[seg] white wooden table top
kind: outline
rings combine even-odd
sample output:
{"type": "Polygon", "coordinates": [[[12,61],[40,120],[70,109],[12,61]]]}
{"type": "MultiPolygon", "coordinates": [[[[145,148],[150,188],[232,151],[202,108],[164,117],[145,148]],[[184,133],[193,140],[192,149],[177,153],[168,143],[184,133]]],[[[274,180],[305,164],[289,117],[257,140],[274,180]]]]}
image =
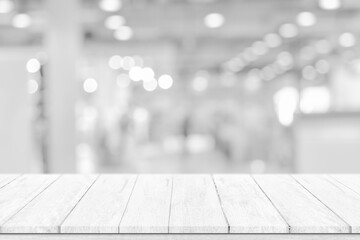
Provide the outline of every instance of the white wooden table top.
{"type": "Polygon", "coordinates": [[[268,233],[360,233],[360,175],[193,175],[0,175],[0,233],[121,233],[125,234],[130,233],[220,233],[224,234],[243,233],[259,234],[268,233]]]}

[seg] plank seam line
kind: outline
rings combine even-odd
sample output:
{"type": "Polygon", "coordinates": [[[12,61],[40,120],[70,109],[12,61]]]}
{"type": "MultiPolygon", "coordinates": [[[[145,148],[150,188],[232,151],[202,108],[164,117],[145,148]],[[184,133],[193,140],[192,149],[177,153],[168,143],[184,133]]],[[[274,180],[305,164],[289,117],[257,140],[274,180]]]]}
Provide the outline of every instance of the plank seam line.
{"type": "Polygon", "coordinates": [[[120,232],[120,228],[121,224],[126,212],[128,211],[128,207],[129,203],[134,191],[136,185],[139,177],[139,175],[136,175],[136,176],[131,192],[128,199],[124,210],[122,215],[120,219],[120,221],[117,228],[118,232],[119,234],[120,232]]]}
{"type": "Polygon", "coordinates": [[[308,192],[316,199],[322,204],[331,212],[347,225],[348,225],[349,229],[349,233],[352,233],[352,229],[351,225],[347,222],[334,211],[323,202],[314,194],[302,184],[292,175],[290,175],[296,182],[308,192]]]}
{"type": "Polygon", "coordinates": [[[215,188],[219,203],[220,203],[220,205],[223,215],[228,226],[227,232],[230,233],[230,225],[227,217],[223,208],[223,206],[221,198],[217,187],[214,179],[213,174],[211,174],[211,178],[215,188]]]}
{"type": "Polygon", "coordinates": [[[84,197],[92,187],[95,183],[99,179],[100,175],[97,175],[97,176],[93,182],[84,193],[80,198],[74,205],[69,212],[60,223],[57,230],[58,233],[61,233],[61,228],[63,224],[70,215],[74,210],[79,203],[84,197]]]}
{"type": "Polygon", "coordinates": [[[170,202],[169,210],[168,225],[168,233],[170,233],[170,229],[171,213],[172,206],[173,194],[174,178],[173,174],[171,177],[171,187],[170,202]]]}
{"type": "Polygon", "coordinates": [[[63,175],[60,175],[51,182],[43,189],[37,194],[32,198],[23,206],[17,211],[6,219],[0,226],[0,233],[2,232],[1,227],[2,229],[2,226],[6,224],[11,219],[21,211],[28,205],[36,198],[52,185],[63,175]]]}
{"type": "Polygon", "coordinates": [[[355,193],[360,196],[360,193],[355,190],[352,188],[348,186],[343,183],[338,179],[337,178],[332,176],[333,175],[328,175],[328,177],[334,180],[344,186],[349,189],[355,193]]]}
{"type": "Polygon", "coordinates": [[[8,182],[4,185],[0,187],[0,189],[1,189],[8,185],[20,177],[24,175],[25,174],[20,174],[22,175],[18,175],[14,178],[8,182]]]}
{"type": "Polygon", "coordinates": [[[289,223],[278,208],[276,206],[270,198],[266,193],[264,190],[256,180],[253,175],[250,175],[251,178],[259,188],[269,201],[271,204],[275,209],[283,220],[288,226],[288,232],[290,235],[291,231],[291,225],[289,223]]]}

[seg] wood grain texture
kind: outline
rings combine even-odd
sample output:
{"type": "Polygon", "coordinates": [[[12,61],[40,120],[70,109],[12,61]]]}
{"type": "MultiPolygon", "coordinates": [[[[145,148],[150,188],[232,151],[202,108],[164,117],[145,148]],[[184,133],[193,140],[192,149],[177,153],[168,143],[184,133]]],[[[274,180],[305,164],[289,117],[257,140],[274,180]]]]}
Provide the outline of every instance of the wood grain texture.
{"type": "Polygon", "coordinates": [[[172,185],[172,177],[168,175],[143,175],[139,176],[123,218],[120,224],[119,233],[168,233],[168,225],[170,208],[172,185]]]}
{"type": "Polygon", "coordinates": [[[136,175],[101,175],[88,191],[86,194],[76,206],[61,226],[61,233],[118,233],[119,225],[127,205],[136,180],[136,175]]]}
{"type": "Polygon", "coordinates": [[[360,240],[360,235],[356,234],[26,234],[0,234],[0,240],[360,240]]]}
{"type": "Polygon", "coordinates": [[[6,185],[12,181],[16,178],[20,176],[21,175],[11,174],[8,174],[4,175],[0,175],[0,188],[4,187],[6,185]]]}
{"type": "Polygon", "coordinates": [[[214,175],[214,181],[221,200],[222,207],[230,225],[230,233],[289,233],[289,226],[284,220],[266,196],[251,177],[247,175],[214,175]]]}
{"type": "Polygon", "coordinates": [[[351,228],[303,187],[290,176],[286,175],[257,175],[253,177],[281,214],[290,226],[290,233],[349,233],[351,228]]]}
{"type": "Polygon", "coordinates": [[[171,233],[228,233],[228,225],[224,216],[214,184],[210,175],[175,175],[173,178],[173,188],[171,208],[170,216],[169,231],[171,233]]]}
{"type": "Polygon", "coordinates": [[[351,189],[360,195],[360,175],[349,174],[338,174],[336,175],[330,175],[330,177],[335,179],[339,182],[351,189]]]}
{"type": "Polygon", "coordinates": [[[27,204],[32,200],[59,177],[59,175],[23,175],[6,185],[0,189],[0,233],[1,231],[1,227],[6,221],[20,210],[27,204]]]}
{"type": "Polygon", "coordinates": [[[65,175],[62,176],[21,210],[1,227],[1,231],[4,233],[55,233],[59,232],[60,225],[95,180],[97,176],[93,175],[65,175]]]}
{"type": "Polygon", "coordinates": [[[351,226],[352,232],[360,233],[360,196],[352,190],[340,183],[334,179],[324,175],[319,176],[311,175],[294,175],[294,178],[323,203],[334,212],[341,218],[351,226]]]}

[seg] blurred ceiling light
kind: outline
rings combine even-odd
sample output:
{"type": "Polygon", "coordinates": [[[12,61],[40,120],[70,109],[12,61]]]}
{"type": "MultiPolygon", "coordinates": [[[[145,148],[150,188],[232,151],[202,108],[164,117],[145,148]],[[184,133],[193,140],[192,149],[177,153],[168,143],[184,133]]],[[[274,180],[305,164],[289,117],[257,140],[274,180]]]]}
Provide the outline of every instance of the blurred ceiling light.
{"type": "Polygon", "coordinates": [[[300,108],[302,112],[307,113],[320,113],[327,112],[330,108],[331,96],[328,88],[322,86],[320,87],[310,87],[303,89],[301,96],[300,103],[300,108]]]}
{"type": "Polygon", "coordinates": [[[134,81],[138,81],[142,80],[143,73],[142,75],[142,73],[143,69],[141,67],[135,66],[130,69],[129,74],[130,79],[134,81]]]}
{"type": "Polygon", "coordinates": [[[208,79],[206,77],[202,76],[196,76],[193,81],[192,86],[195,91],[200,92],[205,91],[208,87],[208,79]]]}
{"type": "Polygon", "coordinates": [[[273,79],[277,76],[276,75],[273,69],[269,66],[265,66],[261,71],[260,73],[262,78],[266,81],[268,81],[273,79]]]}
{"type": "Polygon", "coordinates": [[[277,62],[282,66],[291,66],[293,63],[293,56],[291,55],[292,54],[286,51],[282,51],[284,52],[279,53],[277,57],[277,62]]]}
{"type": "Polygon", "coordinates": [[[285,38],[292,38],[298,35],[299,33],[299,31],[296,25],[291,23],[287,23],[280,26],[279,31],[280,35],[285,38]]]}
{"type": "Polygon", "coordinates": [[[109,67],[112,69],[116,70],[121,68],[122,66],[123,60],[121,56],[117,55],[112,55],[114,56],[111,56],[108,62],[109,67]]]}
{"type": "Polygon", "coordinates": [[[149,67],[146,67],[142,69],[142,80],[145,81],[152,81],[154,78],[155,74],[153,69],[149,67]]]}
{"type": "Polygon", "coordinates": [[[216,13],[211,13],[207,15],[206,15],[204,19],[204,24],[209,28],[218,28],[222,26],[225,22],[225,18],[222,14],[216,13]]]}
{"type": "Polygon", "coordinates": [[[330,70],[330,66],[329,62],[323,59],[320,59],[322,60],[317,61],[315,65],[317,72],[321,74],[325,74],[329,72],[330,70]]]}
{"type": "Polygon", "coordinates": [[[37,59],[33,58],[29,60],[28,61],[26,65],[26,68],[29,73],[35,73],[40,70],[41,66],[40,62],[37,59]]]}
{"type": "Polygon", "coordinates": [[[135,66],[135,62],[133,58],[129,56],[125,56],[123,59],[122,64],[122,68],[127,71],[128,71],[135,66]]]}
{"type": "Polygon", "coordinates": [[[100,0],[99,2],[99,6],[101,10],[108,12],[115,12],[120,10],[122,6],[122,2],[119,0],[100,0]]]}
{"type": "Polygon", "coordinates": [[[30,26],[32,21],[30,16],[28,14],[24,13],[20,13],[16,15],[15,15],[12,20],[12,25],[16,28],[26,28],[30,26]]]}
{"type": "Polygon", "coordinates": [[[340,45],[344,47],[350,47],[354,46],[356,42],[356,38],[355,38],[354,34],[350,33],[351,32],[347,32],[342,34],[341,34],[338,40],[340,45]]]}
{"type": "Polygon", "coordinates": [[[242,58],[247,61],[250,62],[251,62],[255,61],[258,57],[254,52],[253,48],[249,47],[247,48],[246,48],[242,54],[242,58]]]}
{"type": "Polygon", "coordinates": [[[297,21],[298,25],[303,26],[313,26],[316,22],[317,21],[316,17],[313,13],[309,12],[302,12],[297,15],[297,21]]]}
{"type": "Polygon", "coordinates": [[[114,35],[115,39],[122,41],[126,41],[131,39],[132,38],[134,33],[133,32],[132,28],[131,28],[127,26],[120,26],[119,28],[114,31],[114,35]]]}
{"type": "Polygon", "coordinates": [[[143,81],[143,87],[145,90],[150,92],[155,90],[157,88],[157,84],[158,85],[156,80],[154,79],[153,79],[149,81],[143,81]]]}
{"type": "Polygon", "coordinates": [[[104,23],[105,27],[111,30],[115,30],[119,28],[125,24],[126,22],[125,18],[123,16],[117,15],[111,15],[106,18],[104,23]]]}
{"type": "Polygon", "coordinates": [[[5,13],[9,13],[13,11],[15,7],[15,5],[13,1],[11,0],[0,0],[0,13],[4,14],[5,13]]]}
{"type": "Polygon", "coordinates": [[[328,40],[324,39],[320,40],[315,43],[315,48],[318,53],[323,54],[327,54],[331,52],[332,48],[331,44],[328,40]]]}
{"type": "Polygon", "coordinates": [[[252,45],[253,51],[256,55],[263,55],[267,53],[268,51],[268,47],[266,43],[262,41],[257,41],[252,45]]]}
{"type": "Polygon", "coordinates": [[[294,114],[297,108],[298,102],[298,97],[299,95],[297,89],[293,87],[285,87],[281,89],[274,95],[274,100],[275,106],[279,121],[282,125],[286,126],[290,126],[292,123],[294,119],[294,114]]]}
{"type": "Polygon", "coordinates": [[[93,93],[97,90],[98,86],[98,84],[96,80],[92,78],[89,78],[85,80],[83,84],[83,90],[88,93],[93,93]]]}
{"type": "Polygon", "coordinates": [[[233,72],[238,72],[242,70],[245,65],[244,61],[240,57],[236,57],[230,60],[226,63],[225,62],[225,67],[229,70],[233,72]]]}
{"type": "Polygon", "coordinates": [[[124,73],[120,74],[119,74],[116,79],[116,81],[117,85],[121,88],[125,88],[129,86],[130,84],[130,79],[128,75],[124,73]]]}
{"type": "Polygon", "coordinates": [[[302,71],[302,77],[306,80],[315,80],[317,76],[317,74],[316,70],[313,66],[309,65],[307,66],[305,66],[302,71]]]}
{"type": "Polygon", "coordinates": [[[173,84],[173,80],[171,76],[166,74],[162,75],[161,75],[158,80],[159,87],[166,90],[167,89],[171,88],[173,84]]]}
{"type": "Polygon", "coordinates": [[[248,72],[248,73],[244,83],[244,86],[247,91],[253,92],[258,90],[259,89],[260,89],[262,83],[260,78],[259,75],[260,70],[258,69],[253,69],[248,72]]]}
{"type": "Polygon", "coordinates": [[[280,36],[278,34],[274,33],[270,33],[266,35],[265,34],[264,40],[268,47],[270,48],[274,48],[278,47],[282,44],[282,40],[280,36]]]}
{"type": "Polygon", "coordinates": [[[28,82],[28,92],[29,94],[33,94],[36,93],[39,87],[38,83],[37,81],[33,79],[29,79],[28,82]]]}
{"type": "Polygon", "coordinates": [[[273,70],[276,75],[280,75],[287,71],[290,67],[291,69],[291,65],[287,66],[284,66],[279,63],[279,61],[276,62],[272,64],[271,65],[271,66],[273,70]]]}
{"type": "Polygon", "coordinates": [[[341,0],[319,0],[319,7],[325,10],[335,10],[340,8],[341,6],[341,0]]]}

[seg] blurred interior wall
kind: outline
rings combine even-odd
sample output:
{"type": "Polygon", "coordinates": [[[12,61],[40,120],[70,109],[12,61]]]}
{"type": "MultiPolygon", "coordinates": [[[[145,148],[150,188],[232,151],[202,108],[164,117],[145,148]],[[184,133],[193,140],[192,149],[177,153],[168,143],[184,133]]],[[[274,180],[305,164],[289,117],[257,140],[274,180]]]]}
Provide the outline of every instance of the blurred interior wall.
{"type": "Polygon", "coordinates": [[[48,172],[76,172],[76,161],[75,148],[77,140],[75,134],[75,108],[77,79],[76,78],[76,71],[82,43],[82,33],[80,19],[80,0],[46,0],[47,8],[48,26],[51,26],[46,33],[45,40],[45,46],[49,57],[48,68],[46,73],[47,89],[47,98],[48,102],[47,111],[49,115],[49,138],[48,155],[47,159],[48,163],[48,172]]]}
{"type": "Polygon", "coordinates": [[[37,50],[21,47],[4,47],[0,49],[0,71],[1,75],[0,80],[0,152],[0,173],[29,172],[39,172],[40,168],[39,163],[35,161],[34,142],[31,125],[31,98],[27,90],[27,78],[26,63],[34,54],[37,50]]]}
{"type": "Polygon", "coordinates": [[[303,116],[298,119],[295,125],[295,137],[296,171],[300,173],[356,173],[360,172],[360,163],[359,159],[360,153],[360,113],[326,113],[323,114],[303,116]]]}

